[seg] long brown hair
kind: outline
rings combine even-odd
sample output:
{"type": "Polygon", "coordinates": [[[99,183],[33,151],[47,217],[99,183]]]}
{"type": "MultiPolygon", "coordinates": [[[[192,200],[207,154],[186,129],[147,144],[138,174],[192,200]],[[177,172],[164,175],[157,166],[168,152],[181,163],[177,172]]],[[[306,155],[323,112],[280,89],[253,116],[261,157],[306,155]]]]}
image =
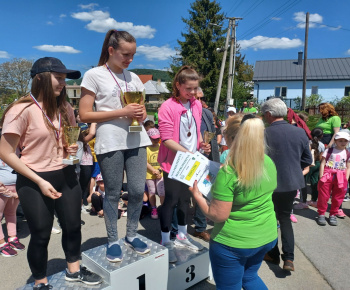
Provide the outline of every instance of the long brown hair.
{"type": "Polygon", "coordinates": [[[129,33],[125,31],[121,31],[113,30],[114,29],[107,31],[104,41],[101,52],[100,58],[98,63],[98,67],[103,65],[107,62],[109,58],[109,53],[107,48],[112,47],[117,50],[120,44],[120,40],[123,40],[130,43],[136,43],[136,39],[129,33]]]}
{"type": "Polygon", "coordinates": [[[187,81],[190,80],[199,81],[200,79],[198,74],[191,66],[187,66],[188,65],[181,67],[181,68],[176,74],[174,78],[172,86],[173,92],[173,96],[175,97],[179,97],[180,93],[178,89],[177,88],[176,83],[183,84],[187,81]]]}
{"type": "MultiPolygon", "coordinates": [[[[48,117],[52,120],[58,117],[58,113],[61,113],[62,126],[66,125],[70,125],[68,115],[67,108],[66,95],[66,91],[65,86],[58,97],[55,96],[52,86],[51,76],[51,72],[44,72],[36,75],[35,76],[32,81],[31,90],[32,95],[37,99],[40,97],[43,104],[42,107],[48,117]]],[[[19,101],[14,102],[7,107],[0,122],[0,126],[2,126],[4,122],[7,112],[14,106],[18,104],[27,103],[29,104],[14,118],[17,119],[21,115],[23,111],[32,105],[36,105],[30,95],[26,95],[18,100],[19,101]]],[[[55,132],[56,128],[53,127],[48,121],[44,115],[43,116],[46,126],[55,132]]]]}
{"type": "Polygon", "coordinates": [[[338,116],[338,115],[335,110],[334,106],[329,103],[321,103],[319,106],[319,110],[322,116],[322,119],[326,121],[331,117],[334,116],[338,116]]]}

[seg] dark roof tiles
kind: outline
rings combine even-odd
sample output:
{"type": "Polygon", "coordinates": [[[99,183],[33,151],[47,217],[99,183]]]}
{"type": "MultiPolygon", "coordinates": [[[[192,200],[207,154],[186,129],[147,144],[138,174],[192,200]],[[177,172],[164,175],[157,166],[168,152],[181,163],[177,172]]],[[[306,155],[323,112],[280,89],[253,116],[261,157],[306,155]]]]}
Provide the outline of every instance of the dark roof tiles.
{"type": "MultiPolygon", "coordinates": [[[[296,60],[270,60],[268,61],[257,61],[255,65],[253,81],[269,81],[292,80],[303,80],[303,65],[298,65],[296,60]]],[[[350,58],[327,58],[323,59],[307,59],[307,80],[341,80],[346,79],[350,80],[350,58]]]]}

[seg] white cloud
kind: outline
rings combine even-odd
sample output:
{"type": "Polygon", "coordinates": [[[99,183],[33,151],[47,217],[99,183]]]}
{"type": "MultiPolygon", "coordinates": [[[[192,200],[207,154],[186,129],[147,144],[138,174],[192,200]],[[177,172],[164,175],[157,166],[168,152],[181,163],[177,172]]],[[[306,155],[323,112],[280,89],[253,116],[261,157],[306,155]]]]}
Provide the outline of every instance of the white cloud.
{"type": "Polygon", "coordinates": [[[93,11],[89,12],[84,12],[72,13],[71,17],[84,21],[90,21],[98,19],[102,19],[101,20],[109,18],[109,14],[110,15],[108,12],[98,11],[93,11]]]}
{"type": "Polygon", "coordinates": [[[73,13],[71,16],[76,19],[83,21],[90,21],[85,27],[89,30],[104,33],[111,29],[123,30],[127,31],[131,34],[136,38],[148,38],[150,39],[154,37],[156,31],[157,30],[148,25],[135,25],[131,22],[118,22],[113,18],[111,18],[109,13],[98,10],[97,11],[73,13]]]}
{"type": "Polygon", "coordinates": [[[300,39],[294,38],[296,39],[290,39],[285,37],[279,38],[273,38],[262,36],[256,36],[248,40],[243,40],[239,41],[239,44],[242,50],[251,47],[255,50],[274,49],[287,49],[299,47],[303,45],[303,43],[300,39]]]}
{"type": "MultiPolygon", "coordinates": [[[[319,25],[323,23],[323,17],[320,15],[316,13],[314,14],[310,14],[309,17],[309,28],[314,28],[319,27],[319,25]]],[[[306,20],[306,13],[301,11],[302,12],[298,12],[294,13],[294,17],[293,20],[297,22],[298,22],[297,27],[300,28],[304,29],[305,28],[306,20]]]]}
{"type": "Polygon", "coordinates": [[[279,21],[283,18],[276,17],[272,17],[271,20],[279,21]]]}
{"type": "Polygon", "coordinates": [[[66,14],[62,14],[58,17],[63,18],[64,18],[68,16],[66,14]]]}
{"type": "Polygon", "coordinates": [[[334,31],[341,29],[343,27],[340,25],[336,27],[328,27],[329,30],[334,31]]]}
{"type": "Polygon", "coordinates": [[[143,45],[142,45],[137,47],[137,54],[141,54],[145,56],[147,60],[166,60],[175,55],[176,51],[173,49],[168,46],[170,45],[166,45],[159,47],[155,46],[143,45]]]}
{"type": "MultiPolygon", "coordinates": [[[[350,49],[348,49],[346,53],[348,55],[350,55],[350,49]]],[[[1,56],[1,51],[0,54],[1,56]]]]}
{"type": "Polygon", "coordinates": [[[5,58],[6,59],[10,58],[10,54],[8,52],[4,51],[0,51],[0,58],[5,58]]]}
{"type": "Polygon", "coordinates": [[[68,53],[70,54],[81,53],[81,51],[77,50],[70,46],[56,45],[41,45],[39,46],[34,46],[34,48],[35,48],[42,51],[53,52],[68,53]]]}
{"type": "Polygon", "coordinates": [[[89,3],[91,4],[83,5],[84,4],[77,5],[82,9],[92,9],[96,6],[100,6],[96,3],[89,3]]]}
{"type": "Polygon", "coordinates": [[[47,23],[45,24],[49,25],[53,25],[55,24],[51,21],[47,21],[47,23]]]}

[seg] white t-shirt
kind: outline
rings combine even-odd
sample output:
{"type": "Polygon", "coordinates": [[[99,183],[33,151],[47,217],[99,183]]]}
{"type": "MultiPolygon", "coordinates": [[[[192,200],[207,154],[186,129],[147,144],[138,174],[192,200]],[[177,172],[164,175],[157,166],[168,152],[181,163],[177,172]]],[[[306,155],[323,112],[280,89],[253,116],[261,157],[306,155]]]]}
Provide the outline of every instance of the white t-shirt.
{"type": "MultiPolygon", "coordinates": [[[[124,74],[116,74],[112,73],[118,82],[118,85],[110,73],[105,66],[100,66],[91,69],[84,74],[81,86],[92,92],[96,95],[95,99],[96,111],[111,111],[123,108],[120,96],[120,86],[123,91],[143,91],[145,88],[143,84],[137,75],[124,69],[124,74]]],[[[127,117],[121,117],[110,121],[98,123],[97,126],[96,133],[95,154],[102,154],[113,151],[137,148],[151,145],[151,142],[143,126],[142,127],[142,132],[129,133],[129,126],[131,125],[132,119],[127,117]]]]}
{"type": "MultiPolygon", "coordinates": [[[[346,148],[345,150],[339,150],[335,148],[333,148],[333,151],[328,160],[326,163],[326,166],[333,169],[344,170],[346,170],[346,163],[350,160],[346,160],[347,158],[346,148]]],[[[322,157],[326,158],[327,154],[327,153],[329,149],[326,149],[322,156],[322,157]]]]}
{"type": "Polygon", "coordinates": [[[182,105],[187,109],[187,114],[185,113],[181,115],[180,124],[180,140],[179,144],[188,150],[193,153],[197,151],[197,132],[195,120],[192,115],[192,111],[190,109],[190,102],[188,101],[187,103],[182,105]],[[188,134],[190,131],[191,135],[189,137],[188,134]]]}

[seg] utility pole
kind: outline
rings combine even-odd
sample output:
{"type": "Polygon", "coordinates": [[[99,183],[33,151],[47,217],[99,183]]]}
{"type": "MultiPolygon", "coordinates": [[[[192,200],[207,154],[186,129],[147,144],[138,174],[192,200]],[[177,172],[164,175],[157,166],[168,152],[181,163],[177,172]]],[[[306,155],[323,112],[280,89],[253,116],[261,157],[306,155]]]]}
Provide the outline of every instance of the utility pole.
{"type": "Polygon", "coordinates": [[[228,46],[229,38],[231,30],[231,20],[229,20],[229,25],[226,38],[224,50],[223,58],[222,60],[220,72],[218,84],[216,96],[214,106],[214,111],[217,115],[219,101],[220,97],[221,89],[223,78],[224,71],[227,54],[227,50],[228,46]]]}
{"type": "Polygon", "coordinates": [[[244,18],[232,18],[232,23],[231,44],[230,51],[229,72],[228,82],[227,99],[227,105],[233,105],[233,101],[232,97],[233,91],[233,85],[235,73],[235,69],[236,51],[236,26],[239,26],[236,23],[237,20],[241,20],[244,18]]]}
{"type": "Polygon", "coordinates": [[[217,90],[214,106],[214,112],[217,113],[218,109],[219,102],[222,84],[227,54],[228,45],[230,36],[231,36],[230,52],[229,69],[229,73],[227,95],[227,105],[232,105],[232,100],[233,84],[235,65],[236,42],[236,33],[235,29],[236,25],[236,20],[242,20],[242,18],[231,17],[233,18],[226,18],[229,20],[229,24],[225,43],[224,52],[222,61],[221,66],[219,78],[217,90]]]}
{"type": "Polygon", "coordinates": [[[307,69],[307,58],[308,40],[309,21],[309,12],[307,12],[306,17],[305,34],[304,53],[303,73],[303,80],[302,99],[302,109],[304,112],[306,105],[306,87],[307,69]]]}

